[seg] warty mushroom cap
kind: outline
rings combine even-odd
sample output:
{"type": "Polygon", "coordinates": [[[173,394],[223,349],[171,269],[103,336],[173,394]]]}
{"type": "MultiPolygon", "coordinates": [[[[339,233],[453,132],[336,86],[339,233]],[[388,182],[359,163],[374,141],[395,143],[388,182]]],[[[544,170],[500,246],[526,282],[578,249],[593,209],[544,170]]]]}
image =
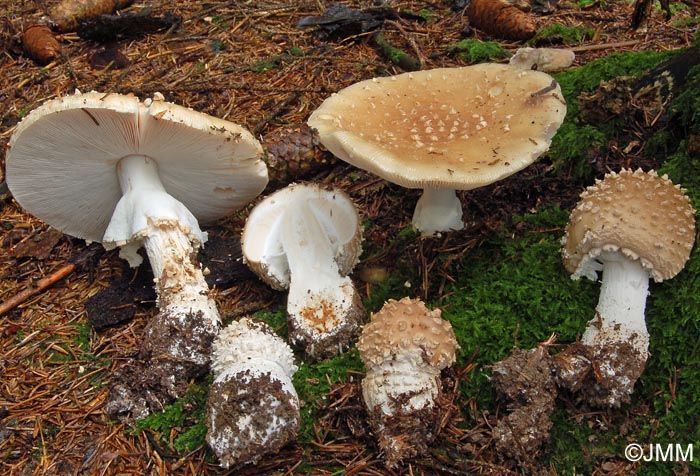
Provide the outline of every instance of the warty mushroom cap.
{"type": "Polygon", "coordinates": [[[122,195],[116,168],[122,158],[134,155],[146,156],[156,162],[159,176],[168,193],[183,204],[200,221],[206,222],[220,218],[242,207],[260,193],[267,184],[267,168],[262,160],[263,148],[247,130],[233,123],[166,102],[157,93],[154,99],[140,102],[137,97],[94,92],[79,93],[50,100],[29,113],[17,127],[9,143],[6,164],[8,185],[17,201],[29,212],[65,233],[91,241],[101,242],[114,210],[122,195]]]}
{"type": "Polygon", "coordinates": [[[369,368],[379,366],[385,361],[401,355],[413,355],[421,360],[416,363],[433,366],[439,371],[455,362],[458,345],[450,322],[441,318],[440,309],[431,310],[419,299],[405,297],[398,301],[389,299],[379,312],[372,314],[370,322],[365,325],[357,345],[363,364],[369,368]]]}
{"type": "Polygon", "coordinates": [[[684,266],[689,257],[695,237],[695,211],[681,187],[672,183],[666,175],[660,177],[655,171],[649,171],[622,169],[619,173],[611,172],[583,192],[580,200],[571,214],[562,243],[563,264],[575,280],[583,276],[596,281],[600,266],[595,259],[604,252],[616,251],[632,260],[638,260],[656,282],[674,277],[684,266]]]}
{"type": "MultiPolygon", "coordinates": [[[[276,290],[288,289],[290,282],[290,272],[285,250],[282,244],[281,225],[288,206],[296,200],[303,200],[310,208],[329,240],[341,277],[349,274],[357,263],[361,254],[362,228],[357,210],[349,196],[339,189],[332,189],[316,184],[299,183],[290,185],[271,194],[255,206],[249,215],[242,235],[241,246],[246,264],[264,281],[276,290]]],[[[312,254],[314,248],[306,244],[312,254]]]]}
{"type": "Polygon", "coordinates": [[[523,169],[549,148],[551,140],[564,118],[566,111],[565,101],[555,80],[545,73],[520,69],[514,66],[499,64],[479,64],[460,68],[444,68],[407,73],[362,81],[352,85],[327,98],[308,120],[309,126],[317,130],[322,144],[337,157],[355,166],[369,171],[391,182],[410,188],[447,188],[468,190],[492,183],[523,169]]]}

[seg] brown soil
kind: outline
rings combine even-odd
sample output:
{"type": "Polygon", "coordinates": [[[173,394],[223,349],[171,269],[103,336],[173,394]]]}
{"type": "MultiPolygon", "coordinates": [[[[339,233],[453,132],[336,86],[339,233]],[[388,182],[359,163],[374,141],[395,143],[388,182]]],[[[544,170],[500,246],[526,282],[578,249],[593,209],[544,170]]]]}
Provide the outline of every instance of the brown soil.
{"type": "Polygon", "coordinates": [[[607,344],[595,349],[580,343],[576,342],[555,356],[557,380],[562,387],[576,393],[593,407],[603,408],[610,407],[618,407],[629,400],[635,385],[645,368],[646,358],[630,344],[625,342],[607,344]]]}
{"type": "Polygon", "coordinates": [[[512,355],[492,366],[491,382],[498,395],[505,401],[507,415],[499,419],[493,430],[496,448],[500,455],[507,458],[513,458],[521,463],[532,464],[538,455],[541,445],[549,439],[552,424],[550,417],[555,408],[555,401],[558,394],[558,390],[555,379],[555,366],[545,344],[530,350],[515,349],[512,355]]]}
{"type": "Polygon", "coordinates": [[[207,403],[207,428],[214,429],[207,437],[209,442],[219,442],[219,446],[211,443],[219,459],[226,467],[249,464],[255,464],[270,453],[275,453],[286,444],[295,439],[299,424],[299,412],[296,397],[289,394],[280,381],[267,374],[258,374],[247,370],[230,375],[224,374],[215,380],[211,387],[207,403]],[[249,422],[241,424],[252,416],[255,416],[249,422]]]}
{"type": "MultiPolygon", "coordinates": [[[[403,72],[375,47],[371,31],[353,30],[347,38],[310,28],[295,28],[301,18],[322,14],[325,2],[152,1],[136,4],[126,12],[138,12],[147,4],[156,18],[174,17],[180,21],[141,27],[107,42],[81,38],[76,32],[59,33],[60,57],[41,67],[24,53],[21,42],[22,31],[39,20],[58,0],[1,3],[0,10],[0,148],[3,152],[16,124],[27,112],[53,96],[70,94],[75,90],[132,93],[144,98],[161,91],[167,100],[244,125],[262,139],[265,147],[296,159],[308,156],[313,141],[282,132],[298,129],[326,96],[361,79],[403,72]]],[[[100,253],[82,261],[76,271],[45,291],[35,295],[0,318],[0,473],[11,475],[143,475],[202,476],[226,474],[204,446],[186,454],[173,454],[150,429],[136,435],[104,414],[108,384],[141,345],[147,324],[155,315],[155,308],[138,291],[131,301],[107,301],[103,309],[133,304],[133,317],[127,323],[94,331],[88,327],[86,302],[118,281],[133,277],[115,253],[100,253]]],[[[460,195],[469,217],[468,231],[427,240],[413,240],[398,249],[395,238],[407,225],[419,192],[399,188],[313,150],[313,165],[271,170],[274,186],[299,178],[310,178],[346,189],[366,218],[366,242],[384,251],[369,257],[364,266],[380,266],[392,273],[401,256],[419,270],[422,297],[436,297],[450,263],[458,261],[509,218],[544,203],[571,208],[584,184],[552,174],[549,162],[542,161],[504,182],[460,195]]],[[[256,466],[242,468],[234,473],[244,476],[279,474],[331,474],[339,464],[358,475],[399,474],[386,469],[365,428],[366,416],[358,400],[357,386],[351,382],[332,389],[322,409],[314,442],[305,448],[289,445],[256,466]]],[[[670,49],[690,45],[694,27],[673,27],[655,10],[645,30],[630,31],[631,6],[626,2],[595,2],[585,9],[562,5],[551,12],[533,14],[538,28],[555,23],[592,28],[597,32],[592,40],[576,45],[576,66],[616,51],[670,49]]],[[[4,301],[92,248],[80,240],[62,239],[31,254],[17,252],[17,245],[39,239],[48,227],[28,214],[0,186],[0,276],[0,294],[4,301]]],[[[408,1],[396,5],[403,12],[440,12],[430,22],[415,14],[390,19],[379,25],[387,41],[418,58],[424,68],[466,65],[449,52],[449,45],[469,36],[490,39],[472,27],[461,9],[449,10],[455,2],[408,1]]],[[[451,412],[440,417],[439,435],[427,454],[411,463],[425,474],[516,474],[481,449],[491,444],[491,433],[484,421],[466,431],[459,416],[451,412]]],[[[270,306],[279,297],[256,280],[227,278],[212,265],[213,293],[223,317],[229,318],[270,306]]],[[[208,227],[228,238],[239,235],[246,215],[246,210],[208,227]]],[[[615,150],[595,155],[596,171],[637,160],[615,150]]],[[[470,372],[468,367],[453,372],[447,398],[458,399],[457,384],[470,372]]],[[[212,232],[211,261],[231,263],[229,254],[215,255],[216,238],[212,232]]],[[[374,7],[371,1],[343,2],[355,8],[374,7]]],[[[511,52],[522,44],[508,41],[504,44],[511,52]]],[[[468,402],[460,402],[473,414],[479,414],[468,402]]]]}

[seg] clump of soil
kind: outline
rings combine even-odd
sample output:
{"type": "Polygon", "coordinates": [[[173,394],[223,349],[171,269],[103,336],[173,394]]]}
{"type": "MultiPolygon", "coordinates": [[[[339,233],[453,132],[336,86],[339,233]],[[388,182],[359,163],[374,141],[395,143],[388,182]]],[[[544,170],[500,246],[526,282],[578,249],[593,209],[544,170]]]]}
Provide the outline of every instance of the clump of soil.
{"type": "Polygon", "coordinates": [[[153,307],[156,299],[156,294],[153,287],[153,275],[148,265],[141,265],[136,272],[132,271],[124,262],[122,273],[110,281],[109,287],[88,298],[85,304],[89,323],[97,331],[102,331],[108,328],[122,325],[132,320],[138,309],[147,309],[153,307]]]}
{"type": "Polygon", "coordinates": [[[212,342],[219,330],[212,328],[214,324],[200,312],[188,314],[186,319],[174,319],[169,314],[161,312],[152,318],[145,331],[144,342],[137,354],[128,364],[116,371],[109,385],[110,395],[104,410],[108,415],[126,420],[143,418],[153,412],[161,412],[165,404],[170,403],[184,395],[192,379],[202,378],[209,369],[212,342]]]}
{"type": "Polygon", "coordinates": [[[634,386],[645,368],[646,358],[640,355],[639,351],[627,342],[610,343],[594,348],[576,341],[554,357],[557,367],[557,379],[560,386],[580,395],[584,401],[595,407],[618,407],[623,403],[628,402],[634,386]]]}
{"type": "Polygon", "coordinates": [[[492,432],[498,453],[526,464],[535,460],[541,446],[549,440],[552,423],[550,417],[556,406],[556,399],[560,390],[566,390],[580,396],[582,400],[594,407],[605,407],[618,406],[629,399],[632,388],[644,369],[645,361],[633,347],[627,343],[609,344],[596,349],[578,341],[571,344],[555,355],[550,355],[547,349],[551,344],[551,340],[540,344],[537,348],[528,350],[515,349],[512,355],[493,365],[491,381],[499,397],[506,402],[509,413],[495,424],[492,432]]]}
{"type": "Polygon", "coordinates": [[[236,373],[223,375],[215,380],[210,389],[207,404],[207,426],[209,430],[207,441],[219,458],[221,465],[227,468],[237,464],[255,464],[264,455],[277,452],[289,442],[295,440],[299,424],[299,412],[296,395],[292,395],[279,379],[272,378],[270,373],[262,373],[247,369],[236,373]]]}
{"type": "Polygon", "coordinates": [[[530,350],[515,349],[512,355],[492,366],[492,383],[499,396],[507,403],[509,414],[499,420],[492,430],[498,453],[521,462],[533,461],[537,455],[542,444],[549,439],[552,423],[550,416],[555,408],[555,400],[558,394],[558,390],[554,375],[555,366],[545,343],[530,350]]]}
{"type": "Polygon", "coordinates": [[[206,281],[210,288],[226,289],[232,286],[236,283],[256,277],[253,273],[243,262],[240,237],[229,237],[209,232],[209,238],[199,251],[198,259],[202,264],[203,268],[208,271],[205,276],[206,281]]]}
{"type": "Polygon", "coordinates": [[[394,414],[389,415],[379,406],[369,410],[370,426],[373,430],[380,449],[384,454],[385,465],[389,468],[396,467],[399,462],[427,453],[429,445],[436,437],[443,404],[446,402],[441,393],[435,400],[435,405],[429,405],[419,409],[415,409],[408,403],[414,395],[410,393],[405,393],[397,400],[394,407],[398,409],[394,414]]]}

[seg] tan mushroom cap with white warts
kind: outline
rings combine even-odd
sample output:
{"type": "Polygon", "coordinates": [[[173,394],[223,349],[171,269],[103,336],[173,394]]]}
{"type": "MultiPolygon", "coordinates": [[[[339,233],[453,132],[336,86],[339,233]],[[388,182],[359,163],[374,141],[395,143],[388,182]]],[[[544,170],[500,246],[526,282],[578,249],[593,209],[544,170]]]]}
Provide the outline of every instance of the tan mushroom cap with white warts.
{"type": "Polygon", "coordinates": [[[564,119],[566,106],[558,84],[550,75],[537,71],[523,70],[511,65],[495,64],[480,64],[459,68],[442,68],[371,79],[354,84],[327,98],[308,120],[308,125],[318,131],[320,141],[337,157],[355,166],[369,171],[391,182],[410,188],[441,187],[466,190],[489,184],[517,172],[528,165],[549,148],[552,138],[564,119]]]}
{"type": "Polygon", "coordinates": [[[398,301],[389,299],[379,312],[372,314],[371,322],[365,325],[357,345],[362,360],[367,367],[376,366],[398,354],[413,353],[421,355],[424,362],[440,370],[455,362],[458,345],[451,324],[442,318],[440,309],[430,310],[421,300],[405,297],[398,301]]]}
{"type": "Polygon", "coordinates": [[[674,277],[684,266],[689,257],[693,245],[695,232],[695,210],[679,185],[674,185],[665,175],[661,177],[654,171],[645,172],[640,169],[635,171],[624,169],[617,173],[610,173],[583,192],[580,201],[572,212],[562,243],[562,254],[565,267],[575,279],[584,276],[595,279],[595,272],[591,267],[593,260],[605,251],[616,251],[633,260],[638,260],[657,283],[674,277]]]}

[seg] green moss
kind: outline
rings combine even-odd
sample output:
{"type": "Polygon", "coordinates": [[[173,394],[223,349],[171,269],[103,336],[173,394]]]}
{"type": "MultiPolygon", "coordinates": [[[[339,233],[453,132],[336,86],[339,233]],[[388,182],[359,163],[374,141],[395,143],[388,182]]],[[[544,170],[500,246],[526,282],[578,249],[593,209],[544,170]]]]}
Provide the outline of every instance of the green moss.
{"type": "Polygon", "coordinates": [[[415,57],[396,47],[386,40],[382,33],[375,33],[372,37],[374,43],[382,56],[401,68],[406,71],[416,71],[421,69],[420,61],[415,57]]]}
{"type": "Polygon", "coordinates": [[[515,218],[509,229],[519,223],[528,230],[521,238],[513,239],[507,230],[469,257],[469,265],[457,271],[457,284],[446,292],[446,297],[438,303],[443,309],[443,316],[451,322],[461,347],[462,359],[476,352],[476,361],[481,367],[464,387],[465,397],[475,397],[480,406],[491,408],[491,390],[486,377],[487,367],[508,355],[516,345],[521,348],[532,348],[556,332],[564,342],[575,340],[593,314],[597,289],[590,282],[572,282],[562,265],[560,255],[560,240],[568,213],[557,208],[546,208],[537,213],[515,218]]]}
{"type": "Polygon", "coordinates": [[[561,87],[563,95],[567,103],[567,114],[564,122],[555,136],[547,155],[558,169],[572,174],[574,180],[586,182],[592,180],[593,171],[589,163],[597,150],[621,132],[614,121],[601,124],[587,124],[582,117],[577,97],[582,93],[595,91],[599,86],[601,81],[608,81],[614,78],[624,76],[636,76],[649,70],[678,53],[678,51],[664,52],[642,51],[644,52],[616,53],[601,59],[590,62],[583,66],[554,74],[561,87]]]}
{"type": "Polygon", "coordinates": [[[166,406],[162,413],[154,413],[143,419],[136,421],[134,433],[138,434],[145,430],[150,430],[154,432],[163,445],[170,446],[170,438],[172,430],[176,430],[177,434],[173,441],[172,449],[180,454],[189,452],[205,444],[206,429],[205,414],[205,404],[210,381],[205,381],[191,386],[186,395],[178,401],[166,406]]]}
{"type": "Polygon", "coordinates": [[[506,58],[509,55],[500,43],[491,41],[482,41],[472,38],[464,39],[453,45],[449,49],[450,54],[455,55],[460,59],[469,63],[477,63],[506,58]]]}
{"type": "Polygon", "coordinates": [[[286,313],[282,310],[276,310],[264,309],[253,314],[253,318],[261,320],[269,324],[282,339],[287,339],[288,335],[286,324],[286,313]]]}
{"type": "Polygon", "coordinates": [[[332,385],[350,381],[352,372],[356,373],[364,371],[358,351],[354,348],[341,355],[327,360],[314,363],[299,361],[299,369],[294,376],[293,381],[301,402],[301,423],[298,438],[301,442],[307,443],[315,439],[314,424],[318,422],[320,408],[324,407],[326,396],[330,390],[332,385]]]}
{"type": "Polygon", "coordinates": [[[604,6],[608,4],[609,3],[605,0],[580,0],[576,1],[570,3],[573,7],[580,8],[588,7],[595,4],[600,4],[598,5],[604,6]]]}
{"type": "Polygon", "coordinates": [[[534,37],[526,43],[531,44],[539,45],[544,44],[560,44],[573,45],[582,43],[585,40],[592,38],[594,30],[590,28],[580,27],[571,27],[560,24],[553,24],[538,30],[534,37]]]}
{"type": "Polygon", "coordinates": [[[700,18],[694,16],[692,17],[683,18],[673,22],[672,26],[676,28],[684,28],[696,26],[700,23],[700,18]]]}

